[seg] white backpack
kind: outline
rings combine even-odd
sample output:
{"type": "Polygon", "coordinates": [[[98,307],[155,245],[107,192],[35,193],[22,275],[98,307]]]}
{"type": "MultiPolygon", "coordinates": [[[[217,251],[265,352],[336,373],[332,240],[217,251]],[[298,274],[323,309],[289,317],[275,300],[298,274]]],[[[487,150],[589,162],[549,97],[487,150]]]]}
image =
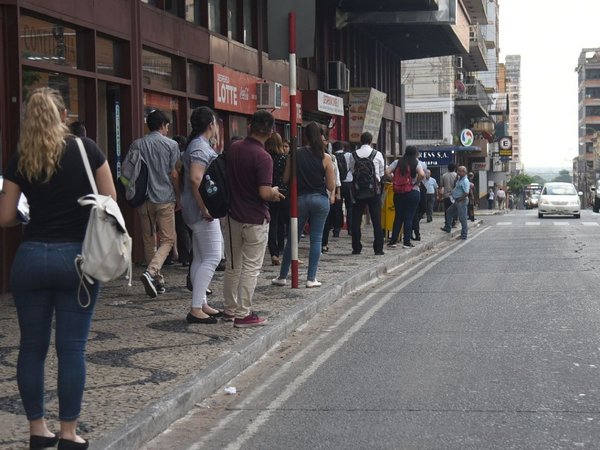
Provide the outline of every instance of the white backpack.
{"type": "Polygon", "coordinates": [[[88,307],[91,300],[89,292],[85,286],[84,279],[92,285],[96,281],[107,282],[117,279],[127,271],[128,283],[131,287],[132,264],[131,259],[132,240],[126,229],[125,222],[119,207],[112,197],[98,194],[97,188],[85,149],[80,138],[76,138],[88,177],[94,193],[78,198],[78,203],[82,206],[92,206],[82,247],[82,254],[76,256],[75,265],[80,277],[80,291],[83,286],[87,293],[88,302],[82,305],[78,291],[78,301],[83,308],[88,307]]]}

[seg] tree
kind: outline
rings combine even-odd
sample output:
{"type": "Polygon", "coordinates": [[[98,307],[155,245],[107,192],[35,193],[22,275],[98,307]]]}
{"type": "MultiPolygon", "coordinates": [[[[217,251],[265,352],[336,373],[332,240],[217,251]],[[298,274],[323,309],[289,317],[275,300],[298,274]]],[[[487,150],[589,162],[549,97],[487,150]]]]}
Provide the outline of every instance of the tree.
{"type": "Polygon", "coordinates": [[[540,176],[538,175],[534,175],[532,178],[532,183],[536,183],[542,185],[544,185],[546,182],[546,180],[540,176]]]}
{"type": "Polygon", "coordinates": [[[512,177],[507,183],[508,187],[512,193],[516,194],[520,194],[523,190],[524,187],[533,182],[533,177],[526,174],[520,174],[512,177]]]}
{"type": "Polygon", "coordinates": [[[572,177],[568,170],[560,170],[558,176],[553,179],[553,182],[564,182],[571,183],[572,181],[572,177]]]}

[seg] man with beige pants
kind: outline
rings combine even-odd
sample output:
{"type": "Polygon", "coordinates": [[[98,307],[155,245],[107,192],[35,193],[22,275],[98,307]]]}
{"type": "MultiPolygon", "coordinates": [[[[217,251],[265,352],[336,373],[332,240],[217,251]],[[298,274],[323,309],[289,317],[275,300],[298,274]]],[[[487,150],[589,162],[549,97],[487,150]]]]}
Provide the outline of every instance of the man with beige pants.
{"type": "Polygon", "coordinates": [[[179,157],[179,151],[178,144],[173,140],[166,137],[169,125],[169,118],[161,110],[153,110],[145,119],[150,132],[145,136],[133,142],[130,148],[138,148],[148,168],[147,201],[137,208],[141,224],[144,248],[144,254],[148,269],[142,274],[141,278],[146,294],[153,298],[165,292],[164,279],[161,273],[161,269],[174,244],[176,238],[174,212],[180,197],[178,172],[175,167],[179,157]],[[159,239],[157,249],[157,234],[159,239]]]}
{"type": "Polygon", "coordinates": [[[271,134],[275,119],[268,111],[260,110],[253,115],[250,121],[250,135],[243,140],[233,143],[226,153],[226,170],[230,199],[229,214],[221,222],[225,244],[226,264],[223,292],[225,309],[222,317],[224,321],[233,321],[236,328],[259,326],[266,324],[266,319],[259,317],[252,312],[252,300],[258,277],[262,266],[268,239],[268,231],[270,218],[268,202],[276,202],[285,198],[276,187],[272,187],[273,160],[264,148],[264,144],[271,134]]]}

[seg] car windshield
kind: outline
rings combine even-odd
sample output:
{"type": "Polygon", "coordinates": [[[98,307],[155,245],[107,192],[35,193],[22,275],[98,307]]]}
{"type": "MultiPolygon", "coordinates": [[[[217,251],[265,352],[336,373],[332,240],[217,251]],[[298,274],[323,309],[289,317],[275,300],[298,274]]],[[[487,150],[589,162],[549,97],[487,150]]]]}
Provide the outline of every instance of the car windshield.
{"type": "Polygon", "coordinates": [[[573,185],[551,185],[545,187],[544,192],[545,195],[577,195],[577,191],[573,185]]]}

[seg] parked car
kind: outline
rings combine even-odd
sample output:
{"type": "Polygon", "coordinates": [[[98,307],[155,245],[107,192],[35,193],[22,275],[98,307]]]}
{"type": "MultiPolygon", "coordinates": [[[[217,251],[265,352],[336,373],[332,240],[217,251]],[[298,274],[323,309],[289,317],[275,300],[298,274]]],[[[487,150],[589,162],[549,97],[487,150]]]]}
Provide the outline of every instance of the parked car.
{"type": "Polygon", "coordinates": [[[578,192],[573,184],[561,182],[551,182],[545,184],[540,195],[538,202],[538,217],[542,218],[546,215],[571,215],[576,218],[580,218],[581,201],[580,198],[584,193],[578,192]]]}
{"type": "Polygon", "coordinates": [[[600,180],[598,180],[595,186],[590,188],[590,189],[593,193],[593,197],[592,206],[593,212],[597,213],[600,212],[600,180]]]}
{"type": "Polygon", "coordinates": [[[538,207],[539,198],[539,194],[533,194],[528,197],[527,197],[525,201],[525,205],[526,209],[533,209],[538,207]]]}

